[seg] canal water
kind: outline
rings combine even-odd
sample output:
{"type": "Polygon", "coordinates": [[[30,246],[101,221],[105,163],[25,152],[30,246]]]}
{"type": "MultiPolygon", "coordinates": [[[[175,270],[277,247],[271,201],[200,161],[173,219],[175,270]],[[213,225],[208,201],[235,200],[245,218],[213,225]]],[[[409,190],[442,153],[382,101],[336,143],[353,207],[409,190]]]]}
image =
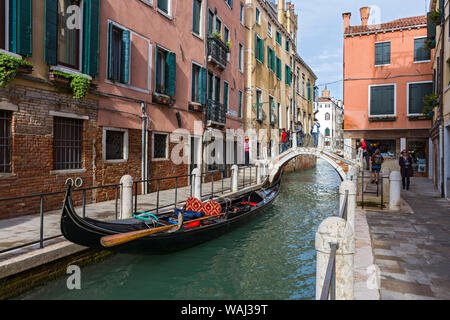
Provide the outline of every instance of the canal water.
{"type": "Polygon", "coordinates": [[[338,209],[338,190],[341,179],[331,166],[320,159],[316,168],[285,174],[282,184],[282,190],[276,201],[257,218],[250,223],[232,232],[212,241],[181,252],[157,256],[142,256],[118,254],[94,265],[81,268],[81,290],[68,290],[66,285],[67,277],[59,278],[18,298],[23,299],[218,299],[267,299],[282,300],[315,298],[315,253],[314,246],[315,234],[320,223],[327,217],[336,213],[338,209]]]}

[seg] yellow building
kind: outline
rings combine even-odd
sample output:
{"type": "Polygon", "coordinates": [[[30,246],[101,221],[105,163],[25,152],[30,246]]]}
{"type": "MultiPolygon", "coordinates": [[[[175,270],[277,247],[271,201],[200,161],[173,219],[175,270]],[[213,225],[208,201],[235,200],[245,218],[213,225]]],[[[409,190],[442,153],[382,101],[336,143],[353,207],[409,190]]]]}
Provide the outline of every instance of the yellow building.
{"type": "Polygon", "coordinates": [[[430,47],[435,49],[432,56],[433,64],[433,78],[435,99],[435,103],[432,128],[430,134],[431,139],[430,148],[430,153],[432,157],[430,165],[430,178],[432,178],[435,185],[441,192],[442,196],[450,198],[450,93],[450,42],[449,34],[450,30],[449,17],[449,3],[442,0],[432,0],[430,3],[430,12],[428,15],[428,42],[430,47]]]}
{"type": "Polygon", "coordinates": [[[285,4],[284,0],[279,0],[277,7],[273,1],[259,0],[245,0],[245,24],[247,31],[245,57],[245,82],[246,86],[245,99],[246,103],[244,117],[246,130],[255,129],[260,138],[256,148],[251,141],[251,147],[260,157],[263,147],[272,146],[280,139],[280,129],[284,128],[288,129],[292,127],[295,109],[295,93],[292,79],[295,56],[297,48],[296,44],[297,32],[297,17],[294,13],[294,6],[289,3],[285,4]]]}
{"type": "Polygon", "coordinates": [[[296,54],[294,66],[295,74],[293,82],[295,90],[295,103],[294,116],[295,122],[301,122],[303,126],[303,132],[307,134],[310,132],[314,118],[313,111],[314,100],[316,96],[315,91],[315,84],[317,77],[313,71],[298,54],[296,54]]]}

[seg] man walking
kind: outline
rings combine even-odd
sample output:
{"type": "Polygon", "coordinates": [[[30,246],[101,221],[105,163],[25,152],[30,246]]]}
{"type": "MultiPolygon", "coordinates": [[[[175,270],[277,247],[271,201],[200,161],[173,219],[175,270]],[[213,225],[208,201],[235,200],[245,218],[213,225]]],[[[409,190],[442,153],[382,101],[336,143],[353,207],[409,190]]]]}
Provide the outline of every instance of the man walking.
{"type": "Polygon", "coordinates": [[[297,146],[300,147],[303,145],[303,139],[304,135],[303,130],[303,126],[301,122],[299,121],[297,124],[297,146]]]}
{"type": "Polygon", "coordinates": [[[314,119],[314,122],[312,126],[311,133],[313,137],[314,145],[315,148],[319,147],[318,146],[318,141],[320,125],[317,119],[314,119]]]}
{"type": "Polygon", "coordinates": [[[283,127],[281,142],[282,142],[282,151],[281,153],[285,152],[286,150],[287,152],[287,144],[288,140],[287,133],[283,127]]]}
{"type": "Polygon", "coordinates": [[[370,156],[368,150],[367,144],[365,140],[362,137],[360,140],[361,144],[361,148],[363,151],[363,157],[365,158],[366,162],[366,170],[370,170],[369,165],[370,167],[370,156]]]}

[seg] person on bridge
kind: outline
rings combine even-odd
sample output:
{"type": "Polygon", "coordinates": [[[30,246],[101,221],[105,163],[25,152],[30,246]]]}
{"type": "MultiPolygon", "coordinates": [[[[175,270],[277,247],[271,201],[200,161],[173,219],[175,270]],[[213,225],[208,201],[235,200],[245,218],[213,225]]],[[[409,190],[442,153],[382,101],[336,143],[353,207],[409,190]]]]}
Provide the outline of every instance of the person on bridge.
{"type": "Polygon", "coordinates": [[[406,149],[402,151],[402,154],[399,159],[399,165],[401,169],[401,173],[402,179],[403,190],[409,190],[410,186],[410,178],[413,177],[414,172],[413,167],[413,160],[412,158],[408,153],[406,149]]]}
{"type": "Polygon", "coordinates": [[[313,137],[314,145],[315,148],[319,147],[318,146],[318,141],[320,124],[317,119],[314,119],[314,122],[311,129],[311,133],[313,137]]]}
{"type": "Polygon", "coordinates": [[[303,126],[301,122],[299,121],[297,124],[296,132],[297,136],[297,146],[300,147],[303,145],[304,134],[303,130],[303,126]]]}
{"type": "Polygon", "coordinates": [[[379,149],[376,149],[375,153],[373,154],[371,159],[372,161],[372,184],[374,183],[378,184],[379,182],[379,174],[381,170],[382,163],[384,162],[384,159],[379,149]]]}
{"type": "Polygon", "coordinates": [[[366,170],[370,170],[369,165],[370,167],[370,156],[368,150],[367,144],[365,140],[366,139],[361,138],[360,140],[361,144],[361,148],[363,151],[363,157],[365,158],[366,162],[366,170]]]}
{"type": "Polygon", "coordinates": [[[282,144],[282,151],[281,151],[282,153],[286,151],[287,151],[288,147],[287,149],[288,138],[286,130],[283,127],[281,140],[282,144]]]}

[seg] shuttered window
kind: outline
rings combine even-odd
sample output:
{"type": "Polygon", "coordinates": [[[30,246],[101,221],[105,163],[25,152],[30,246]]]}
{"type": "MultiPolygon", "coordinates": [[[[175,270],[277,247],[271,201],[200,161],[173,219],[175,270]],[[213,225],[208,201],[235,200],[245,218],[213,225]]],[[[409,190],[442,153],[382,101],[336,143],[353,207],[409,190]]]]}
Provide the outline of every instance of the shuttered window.
{"type": "Polygon", "coordinates": [[[264,42],[255,32],[255,53],[256,59],[260,62],[264,63],[264,42]]]}
{"type": "Polygon", "coordinates": [[[12,52],[28,56],[32,56],[32,0],[2,0],[0,6],[0,12],[3,16],[0,20],[2,24],[2,44],[1,48],[6,49],[12,52]],[[9,34],[8,32],[9,44],[6,43],[6,23],[8,23],[9,34]],[[6,18],[7,15],[9,19],[6,18]]]}
{"type": "Polygon", "coordinates": [[[155,71],[156,73],[155,90],[157,93],[167,95],[172,97],[175,96],[175,90],[176,68],[176,57],[175,53],[166,50],[160,47],[156,47],[156,66],[155,71]]]}
{"type": "Polygon", "coordinates": [[[395,115],[395,85],[384,85],[382,86],[374,86],[370,87],[370,116],[376,116],[395,115]]]}
{"type": "Polygon", "coordinates": [[[290,44],[287,38],[286,40],[286,51],[288,51],[289,53],[290,48],[290,44]]]}
{"type": "Polygon", "coordinates": [[[424,97],[427,95],[432,93],[433,88],[433,84],[431,83],[417,83],[409,84],[408,110],[408,114],[421,114],[424,107],[424,97]]]}
{"type": "Polygon", "coordinates": [[[256,21],[259,25],[260,23],[260,12],[258,8],[256,8],[255,19],[256,17],[256,21]]]}
{"type": "Polygon", "coordinates": [[[285,81],[286,85],[290,86],[291,82],[291,71],[290,66],[286,65],[285,66],[285,81]]]}
{"type": "Polygon", "coordinates": [[[282,68],[281,61],[277,56],[276,58],[276,75],[278,80],[281,80],[282,74],[282,68]]]}
{"type": "Polygon", "coordinates": [[[193,3],[193,33],[200,35],[201,15],[200,16],[201,10],[201,0],[194,0],[193,3]]]}
{"type": "Polygon", "coordinates": [[[268,45],[267,49],[268,53],[267,57],[268,67],[271,71],[275,72],[276,67],[275,64],[275,53],[273,49],[271,49],[268,45]]]}
{"type": "Polygon", "coordinates": [[[307,84],[307,97],[308,101],[311,101],[311,85],[309,81],[307,84]]]}
{"type": "Polygon", "coordinates": [[[0,49],[2,49],[7,50],[7,47],[6,38],[7,40],[6,33],[7,28],[6,23],[7,25],[9,19],[6,19],[7,10],[6,3],[7,0],[1,0],[0,3],[0,49]]]}
{"type": "Polygon", "coordinates": [[[83,72],[94,77],[98,75],[99,45],[99,22],[100,0],[45,0],[45,61],[51,65],[56,65],[59,63],[83,72]],[[67,14],[67,8],[72,5],[83,6],[81,26],[82,32],[77,28],[69,27],[76,21],[73,16],[77,12],[69,11],[67,14]],[[80,56],[80,46],[82,42],[83,49],[80,56]]]}
{"type": "Polygon", "coordinates": [[[110,23],[109,26],[108,70],[108,79],[119,82],[124,83],[129,83],[130,57],[130,31],[122,29],[110,23]]]}
{"type": "Polygon", "coordinates": [[[199,66],[195,64],[192,64],[192,102],[196,102],[202,104],[206,104],[206,80],[207,82],[206,75],[206,69],[199,66]]]}
{"type": "Polygon", "coordinates": [[[280,33],[277,31],[276,34],[276,40],[279,45],[281,45],[282,41],[282,37],[280,33]]]}
{"type": "Polygon", "coordinates": [[[431,50],[427,50],[425,49],[425,45],[427,38],[420,38],[414,40],[414,61],[416,62],[425,61],[429,61],[431,58],[431,50]]]}
{"type": "Polygon", "coordinates": [[[391,50],[391,43],[389,42],[382,42],[380,43],[376,43],[375,46],[375,65],[388,65],[390,64],[391,50]]]}
{"type": "Polygon", "coordinates": [[[82,169],[83,152],[82,147],[83,120],[58,117],[54,117],[54,127],[53,150],[53,170],[59,170],[82,169]]]}
{"type": "Polygon", "coordinates": [[[9,111],[0,110],[0,173],[10,173],[11,171],[12,140],[11,123],[12,117],[12,113],[9,111]]]}
{"type": "Polygon", "coordinates": [[[223,96],[223,103],[224,109],[227,113],[228,110],[229,104],[229,85],[228,83],[224,81],[223,96]]]}
{"type": "Polygon", "coordinates": [[[239,90],[238,95],[238,117],[242,118],[242,91],[239,90]]]}
{"type": "Polygon", "coordinates": [[[244,59],[243,50],[243,45],[239,43],[239,53],[238,51],[239,57],[239,70],[242,71],[243,71],[243,63],[244,59]]]}
{"type": "Polygon", "coordinates": [[[157,0],[157,8],[167,14],[169,14],[169,1],[171,0],[157,0]]]}

